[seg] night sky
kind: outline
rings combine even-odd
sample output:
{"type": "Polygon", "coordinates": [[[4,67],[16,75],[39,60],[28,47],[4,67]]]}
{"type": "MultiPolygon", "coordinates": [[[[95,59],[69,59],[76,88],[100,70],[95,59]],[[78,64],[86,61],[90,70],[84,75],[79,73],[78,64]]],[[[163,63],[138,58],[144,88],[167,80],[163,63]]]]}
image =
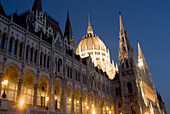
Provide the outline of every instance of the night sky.
{"type": "MultiPolygon", "coordinates": [[[[56,20],[58,21],[62,31],[64,33],[67,11],[69,9],[72,28],[73,34],[76,40],[77,45],[86,34],[88,22],[88,14],[90,15],[91,23],[93,29],[95,34],[105,43],[106,47],[110,49],[111,59],[118,63],[119,33],[119,11],[121,11],[123,19],[124,24],[127,31],[133,47],[137,58],[137,40],[139,40],[145,58],[148,66],[149,67],[155,88],[160,92],[164,101],[166,105],[167,110],[170,114],[170,53],[169,49],[170,43],[170,1],[161,1],[144,0],[140,1],[134,0],[42,0],[43,6],[43,11],[46,12],[56,20]]],[[[1,0],[2,3],[7,14],[9,15],[17,11],[20,14],[27,10],[31,10],[34,0],[1,0]]]]}

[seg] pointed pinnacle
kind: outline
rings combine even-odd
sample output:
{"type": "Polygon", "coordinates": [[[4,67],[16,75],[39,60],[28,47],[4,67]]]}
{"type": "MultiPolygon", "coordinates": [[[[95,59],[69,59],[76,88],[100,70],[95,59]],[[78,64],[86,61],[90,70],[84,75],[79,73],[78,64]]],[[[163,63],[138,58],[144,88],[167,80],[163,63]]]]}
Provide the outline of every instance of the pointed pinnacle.
{"type": "Polygon", "coordinates": [[[69,8],[67,11],[67,18],[69,18],[69,8]]]}
{"type": "Polygon", "coordinates": [[[121,12],[119,10],[119,17],[120,27],[120,31],[123,30],[124,30],[123,20],[122,19],[121,12]]]}
{"type": "Polygon", "coordinates": [[[139,41],[137,41],[138,43],[138,58],[144,57],[143,56],[143,55],[140,45],[139,41]]]}
{"type": "Polygon", "coordinates": [[[90,17],[88,13],[88,25],[87,34],[93,34],[93,30],[90,23],[90,17]]]}

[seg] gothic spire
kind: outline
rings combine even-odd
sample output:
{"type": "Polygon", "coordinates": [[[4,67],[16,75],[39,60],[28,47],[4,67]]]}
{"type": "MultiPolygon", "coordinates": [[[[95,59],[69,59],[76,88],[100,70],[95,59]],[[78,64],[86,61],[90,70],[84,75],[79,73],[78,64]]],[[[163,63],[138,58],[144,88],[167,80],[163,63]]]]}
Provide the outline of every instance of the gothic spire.
{"type": "Polygon", "coordinates": [[[41,0],[35,0],[32,8],[32,12],[33,11],[39,10],[37,11],[42,12],[42,5],[41,0]]]}
{"type": "Polygon", "coordinates": [[[121,52],[125,52],[130,53],[128,52],[133,52],[133,48],[132,48],[130,40],[129,41],[127,30],[126,32],[125,28],[123,24],[123,23],[122,19],[123,20],[120,11],[119,13],[119,17],[120,21],[119,19],[120,23],[120,30],[119,34],[120,40],[120,50],[121,52]]]}
{"type": "Polygon", "coordinates": [[[69,9],[67,12],[67,19],[65,27],[64,36],[65,37],[69,38],[68,39],[69,42],[70,37],[71,39],[73,35],[72,32],[71,24],[69,16],[69,9]]]}
{"type": "Polygon", "coordinates": [[[90,23],[90,16],[88,16],[88,25],[87,32],[88,36],[89,34],[93,34],[93,30],[90,23]]]}
{"type": "Polygon", "coordinates": [[[119,10],[119,17],[120,27],[120,31],[125,30],[124,27],[122,18],[121,13],[119,10]]]}

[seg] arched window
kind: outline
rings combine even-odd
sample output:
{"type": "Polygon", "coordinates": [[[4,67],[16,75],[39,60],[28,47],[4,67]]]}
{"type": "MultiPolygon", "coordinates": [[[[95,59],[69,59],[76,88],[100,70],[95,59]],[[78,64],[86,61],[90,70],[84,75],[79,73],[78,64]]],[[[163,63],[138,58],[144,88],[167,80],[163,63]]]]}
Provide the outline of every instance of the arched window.
{"type": "Polygon", "coordinates": [[[125,60],[126,64],[126,68],[129,68],[129,65],[128,60],[125,60]]]}
{"type": "Polygon", "coordinates": [[[62,61],[59,57],[58,64],[58,72],[61,72],[62,61]]]}
{"type": "Polygon", "coordinates": [[[49,70],[50,66],[50,56],[48,56],[47,61],[47,67],[49,70]]]}
{"type": "Polygon", "coordinates": [[[70,68],[70,78],[72,78],[72,68],[70,68]]]}
{"type": "Polygon", "coordinates": [[[30,54],[30,61],[33,62],[33,54],[34,48],[32,46],[30,54]]]}
{"type": "Polygon", "coordinates": [[[77,76],[78,76],[78,80],[80,83],[80,73],[78,71],[77,76]]]}
{"type": "Polygon", "coordinates": [[[5,38],[6,36],[7,35],[3,34],[1,40],[1,42],[0,49],[4,49],[5,43],[5,38]]]}
{"type": "Polygon", "coordinates": [[[14,49],[13,54],[16,55],[17,54],[18,44],[19,41],[17,40],[15,40],[14,49]]]}
{"type": "Polygon", "coordinates": [[[41,52],[40,57],[40,66],[42,66],[42,62],[43,56],[43,52],[41,52]]]}
{"type": "Polygon", "coordinates": [[[37,63],[37,59],[38,51],[37,48],[34,55],[34,63],[36,64],[37,63]]]}
{"type": "Polygon", "coordinates": [[[128,90],[129,95],[130,94],[133,93],[133,88],[131,83],[129,81],[127,84],[128,90]]]}
{"type": "Polygon", "coordinates": [[[9,41],[8,53],[9,52],[13,51],[12,50],[13,40],[12,36],[9,41]]]}
{"type": "Polygon", "coordinates": [[[23,45],[24,45],[22,41],[20,44],[19,53],[19,57],[22,57],[23,53],[23,45]]]}
{"type": "Polygon", "coordinates": [[[69,67],[67,67],[67,77],[69,77],[69,67]]]}
{"type": "Polygon", "coordinates": [[[46,67],[46,63],[47,55],[45,53],[44,58],[44,69],[46,67]]]}
{"type": "Polygon", "coordinates": [[[28,60],[29,56],[29,50],[30,46],[28,45],[26,48],[26,60],[28,60]]]}

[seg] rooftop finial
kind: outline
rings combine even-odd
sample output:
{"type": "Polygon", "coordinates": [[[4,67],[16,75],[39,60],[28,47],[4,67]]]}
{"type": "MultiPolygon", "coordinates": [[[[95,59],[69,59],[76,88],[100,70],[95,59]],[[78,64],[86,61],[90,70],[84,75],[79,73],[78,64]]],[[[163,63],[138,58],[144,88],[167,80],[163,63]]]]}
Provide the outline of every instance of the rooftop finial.
{"type": "Polygon", "coordinates": [[[93,30],[90,23],[90,17],[88,13],[88,25],[87,34],[93,34],[93,30]]]}

